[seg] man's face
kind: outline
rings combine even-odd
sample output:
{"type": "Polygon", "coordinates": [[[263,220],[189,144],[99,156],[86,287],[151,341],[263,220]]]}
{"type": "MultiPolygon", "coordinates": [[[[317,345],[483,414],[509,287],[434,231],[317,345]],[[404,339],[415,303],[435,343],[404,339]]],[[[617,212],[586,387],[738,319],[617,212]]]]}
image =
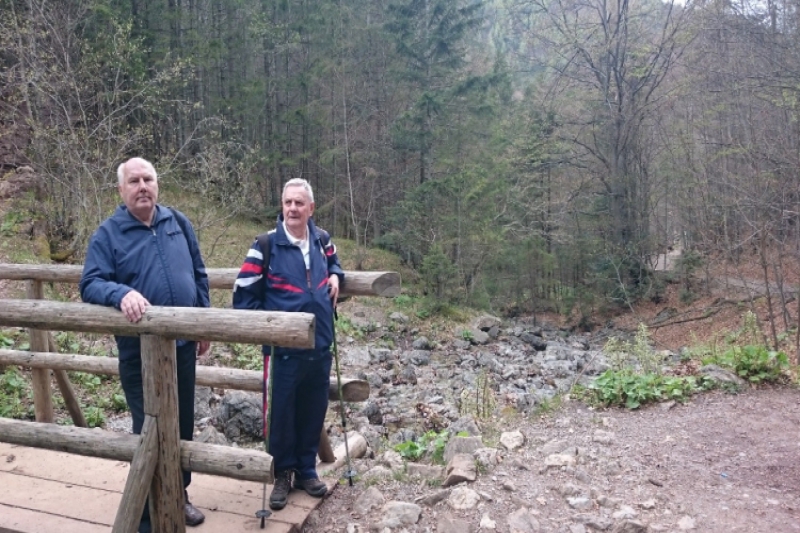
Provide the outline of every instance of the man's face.
{"type": "Polygon", "coordinates": [[[124,167],[124,180],[118,187],[121,198],[131,214],[139,220],[148,225],[151,223],[158,197],[158,184],[155,176],[150,168],[140,161],[132,160],[126,163],[124,167]]]}
{"type": "Polygon", "coordinates": [[[304,238],[309,218],[313,215],[314,207],[314,203],[310,201],[308,194],[304,187],[299,185],[297,186],[292,185],[284,190],[282,202],[283,205],[282,210],[286,226],[290,233],[296,238],[304,238]]]}

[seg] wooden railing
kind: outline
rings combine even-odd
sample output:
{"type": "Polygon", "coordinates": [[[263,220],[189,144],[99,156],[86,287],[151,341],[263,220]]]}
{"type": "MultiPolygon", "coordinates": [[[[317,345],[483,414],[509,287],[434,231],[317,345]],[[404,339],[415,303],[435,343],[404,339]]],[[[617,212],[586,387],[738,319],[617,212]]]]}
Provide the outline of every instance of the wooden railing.
{"type": "MultiPolygon", "coordinates": [[[[272,457],[262,452],[179,440],[174,339],[180,338],[309,348],[314,346],[314,318],[311,314],[152,306],[147,309],[142,320],[134,324],[127,321],[121,313],[111,308],[87,304],[54,302],[43,299],[43,282],[78,282],[83,268],[76,266],[0,264],[0,279],[28,280],[27,300],[0,300],[0,326],[30,327],[30,351],[0,350],[0,365],[14,364],[32,367],[36,423],[0,419],[0,441],[132,462],[113,532],[135,532],[146,497],[150,494],[151,515],[154,531],[185,531],[181,469],[261,482],[272,482],[272,457]],[[49,329],[122,335],[140,335],[142,342],[142,369],[145,405],[145,421],[141,435],[100,435],[86,428],[53,426],[53,411],[50,390],[50,374],[52,370],[76,426],[86,424],[65,371],[70,370],[109,374],[118,374],[116,359],[70,354],[58,354],[49,329]]],[[[342,295],[399,295],[400,281],[398,274],[386,272],[347,272],[342,295]]],[[[254,372],[200,366],[197,373],[198,384],[261,391],[261,376],[254,372]]],[[[237,273],[236,269],[209,269],[209,279],[211,288],[232,288],[237,273]]],[[[348,379],[344,384],[345,401],[362,401],[368,397],[369,387],[364,381],[348,379]]],[[[323,460],[334,461],[325,431],[319,455],[323,460]]],[[[338,398],[333,382],[328,394],[338,398]]]]}

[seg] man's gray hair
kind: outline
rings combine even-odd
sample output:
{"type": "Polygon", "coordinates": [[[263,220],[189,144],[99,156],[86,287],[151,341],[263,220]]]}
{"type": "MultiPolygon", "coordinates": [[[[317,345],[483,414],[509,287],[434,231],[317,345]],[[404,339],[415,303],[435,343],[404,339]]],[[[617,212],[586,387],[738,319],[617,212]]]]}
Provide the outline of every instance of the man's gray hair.
{"type": "Polygon", "coordinates": [[[158,176],[156,171],[152,163],[145,159],[139,157],[135,157],[127,160],[122,163],[118,166],[117,171],[118,182],[121,186],[125,180],[124,169],[126,164],[132,161],[138,161],[146,167],[151,171],[154,179],[156,181],[158,180],[158,176]]]}
{"type": "Polygon", "coordinates": [[[314,199],[312,187],[308,181],[302,178],[293,178],[286,182],[283,189],[283,193],[285,194],[286,189],[291,186],[300,186],[304,188],[308,195],[310,203],[314,203],[314,199]]]}

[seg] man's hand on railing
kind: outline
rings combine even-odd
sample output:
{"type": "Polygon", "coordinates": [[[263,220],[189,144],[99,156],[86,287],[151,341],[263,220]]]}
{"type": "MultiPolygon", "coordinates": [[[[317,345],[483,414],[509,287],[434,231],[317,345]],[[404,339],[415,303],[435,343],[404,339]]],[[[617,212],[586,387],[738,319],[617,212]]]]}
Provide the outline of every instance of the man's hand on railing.
{"type": "Polygon", "coordinates": [[[209,352],[210,346],[210,341],[198,341],[197,344],[197,356],[200,357],[205,355],[209,352]]]}
{"type": "Polygon", "coordinates": [[[131,323],[136,323],[140,321],[150,303],[142,294],[135,290],[131,290],[122,298],[120,305],[120,310],[131,323]]]}

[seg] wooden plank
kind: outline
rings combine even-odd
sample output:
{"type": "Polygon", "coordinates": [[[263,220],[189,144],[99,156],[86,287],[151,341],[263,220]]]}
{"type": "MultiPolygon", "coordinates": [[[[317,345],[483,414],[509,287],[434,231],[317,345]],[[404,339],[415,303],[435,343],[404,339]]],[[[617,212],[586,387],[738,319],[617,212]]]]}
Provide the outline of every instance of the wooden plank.
{"type": "MultiPolygon", "coordinates": [[[[314,346],[315,320],[313,314],[205,308],[171,307],[152,306],[147,308],[143,318],[138,323],[130,323],[121,312],[109,307],[89,304],[40,300],[26,300],[4,299],[0,311],[0,326],[43,328],[57,330],[108,333],[127,336],[147,335],[157,335],[172,339],[181,338],[199,340],[239,342],[301,348],[310,348],[314,346]]],[[[33,351],[47,351],[46,345],[33,351]]]]}
{"type": "MultiPolygon", "coordinates": [[[[119,375],[118,358],[91,356],[76,354],[59,354],[0,349],[0,363],[35,368],[50,368],[57,370],[77,371],[102,375],[119,375]]],[[[227,389],[262,392],[263,372],[219,367],[197,366],[196,384],[227,389]]],[[[369,383],[364,380],[342,377],[344,402],[359,402],[367,400],[370,392],[369,383]]],[[[339,401],[336,379],[332,379],[329,386],[329,401],[339,401]]]]}
{"type": "MultiPolygon", "coordinates": [[[[34,368],[31,373],[35,416],[36,422],[51,423],[55,421],[52,398],[50,370],[45,368],[34,368]]],[[[37,351],[48,351],[49,347],[48,332],[40,329],[29,328],[30,350],[37,351]]],[[[43,300],[44,296],[42,282],[30,280],[27,283],[27,299],[43,300]]]]}
{"type": "MultiPolygon", "coordinates": [[[[345,271],[345,283],[341,290],[341,296],[374,296],[393,297],[400,294],[401,280],[399,273],[391,272],[345,271]]],[[[79,283],[83,269],[83,265],[47,265],[25,264],[6,264],[0,263],[0,279],[19,280],[26,280],[30,279],[42,281],[68,283],[79,283]]],[[[212,289],[231,290],[240,269],[213,269],[206,269],[209,277],[209,284],[212,289]]]]}
{"type": "MultiPolygon", "coordinates": [[[[0,418],[0,442],[46,449],[93,457],[130,462],[138,444],[138,435],[109,432],[97,429],[90,429],[22,421],[0,418]]],[[[197,442],[181,441],[180,462],[181,468],[195,472],[258,482],[270,482],[274,479],[272,472],[272,457],[262,451],[209,444],[197,442]]]]}
{"type": "Polygon", "coordinates": [[[176,359],[176,351],[175,342],[165,338],[153,335],[142,335],[141,340],[142,366],[142,377],[144,396],[144,413],[155,419],[157,430],[157,457],[150,487],[150,518],[154,532],[185,532],[184,491],[180,462],[180,447],[176,359]]]}
{"type": "Polygon", "coordinates": [[[140,522],[158,457],[158,430],[155,418],[146,415],[140,438],[140,443],[134,455],[124,489],[123,496],[118,508],[113,528],[111,533],[136,533],[140,522]]]}
{"type": "Polygon", "coordinates": [[[0,533],[108,533],[108,525],[92,523],[81,519],[71,518],[34,510],[0,504],[0,533]]]}
{"type": "Polygon", "coordinates": [[[2,504],[83,521],[106,525],[106,532],[112,524],[120,496],[119,492],[101,490],[16,474],[12,472],[0,472],[0,484],[3,488],[0,494],[2,504]]]}

